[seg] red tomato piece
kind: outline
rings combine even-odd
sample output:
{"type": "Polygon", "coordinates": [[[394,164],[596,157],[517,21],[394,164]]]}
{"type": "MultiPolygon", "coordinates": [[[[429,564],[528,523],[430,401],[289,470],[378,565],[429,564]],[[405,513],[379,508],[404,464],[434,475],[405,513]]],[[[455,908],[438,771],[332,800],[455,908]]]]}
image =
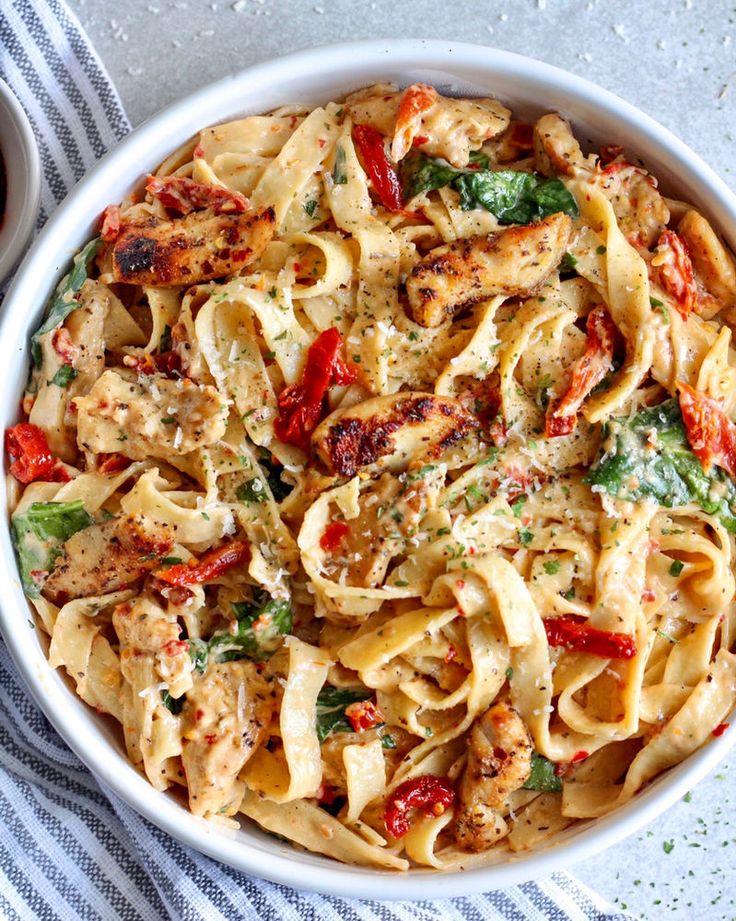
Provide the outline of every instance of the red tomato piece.
{"type": "Polygon", "coordinates": [[[361,732],[386,722],[379,707],[371,699],[366,701],[351,703],[345,710],[345,715],[350,723],[355,732],[361,732]]]}
{"type": "Polygon", "coordinates": [[[118,452],[111,453],[102,453],[97,456],[97,469],[99,473],[110,474],[120,472],[128,467],[133,461],[123,454],[118,452]]]}
{"type": "Polygon", "coordinates": [[[110,242],[114,241],[117,237],[121,228],[121,209],[119,205],[108,205],[102,213],[100,221],[100,236],[103,241],[110,242]]]}
{"type": "Polygon", "coordinates": [[[250,557],[249,545],[244,541],[235,539],[208,552],[197,561],[173,565],[167,568],[156,570],[153,576],[171,585],[182,586],[201,584],[211,581],[230,569],[247,561],[250,557]]]}
{"type": "Polygon", "coordinates": [[[186,215],[197,209],[212,208],[215,213],[242,213],[249,209],[249,200],[240,193],[224,187],[208,185],[185,177],[174,176],[158,177],[149,175],[146,185],[146,191],[159,200],[166,207],[186,215]]]}
{"type": "Polygon", "coordinates": [[[327,525],[320,539],[320,547],[326,551],[331,551],[337,549],[349,532],[349,527],[345,521],[336,521],[327,525]]]}
{"type": "Polygon", "coordinates": [[[401,211],[403,207],[402,190],[396,170],[386,153],[384,136],[376,129],[368,125],[357,124],[353,129],[353,138],[357,146],[362,163],[370,179],[374,189],[384,207],[393,212],[401,211]]]}
{"type": "Polygon", "coordinates": [[[58,482],[66,482],[71,478],[57,458],[51,453],[46,434],[39,426],[29,423],[21,423],[7,429],[5,436],[5,449],[11,460],[9,471],[19,482],[26,484],[39,480],[58,482]]]}
{"type": "Polygon", "coordinates": [[[707,474],[714,464],[722,468],[732,477],[736,476],[736,426],[727,416],[717,401],[683,382],[679,382],[677,386],[681,411],[689,443],[707,474]]]}
{"type": "Polygon", "coordinates": [[[390,835],[396,839],[403,837],[410,829],[408,814],[411,809],[416,808],[420,809],[428,816],[440,816],[455,802],[455,791],[449,779],[432,775],[422,775],[406,781],[398,786],[388,797],[384,818],[385,827],[390,835]]]}
{"type": "Polygon", "coordinates": [[[432,86],[421,83],[409,85],[402,93],[399,104],[391,148],[391,155],[393,160],[398,163],[405,157],[412,147],[413,142],[419,132],[424,114],[435,105],[439,97],[437,92],[432,86]]]}
{"type": "Polygon", "coordinates": [[[634,638],[627,634],[604,631],[593,627],[571,615],[542,619],[550,646],[561,647],[610,659],[629,659],[636,655],[636,648],[634,638]]]}
{"type": "Polygon", "coordinates": [[[556,405],[550,404],[547,411],[545,426],[545,435],[549,438],[569,434],[575,429],[578,413],[585,400],[596,385],[602,381],[613,366],[613,360],[616,328],[604,305],[593,309],[588,316],[586,326],[586,349],[584,354],[572,367],[570,384],[566,393],[556,405]]]}
{"type": "Polygon", "coordinates": [[[337,328],[332,327],[320,333],[308,350],[305,368],[300,381],[285,388],[278,396],[279,415],[273,426],[278,440],[307,449],[311,434],[321,420],[326,394],[332,385],[343,386],[353,382],[356,377],[355,369],[347,364],[341,356],[342,336],[337,328]]]}
{"type": "Polygon", "coordinates": [[[660,281],[664,290],[673,297],[677,309],[682,318],[686,319],[688,315],[698,305],[698,295],[692,263],[686,244],[679,235],[672,231],[666,230],[660,236],[657,245],[657,253],[665,259],[658,267],[660,281]]]}

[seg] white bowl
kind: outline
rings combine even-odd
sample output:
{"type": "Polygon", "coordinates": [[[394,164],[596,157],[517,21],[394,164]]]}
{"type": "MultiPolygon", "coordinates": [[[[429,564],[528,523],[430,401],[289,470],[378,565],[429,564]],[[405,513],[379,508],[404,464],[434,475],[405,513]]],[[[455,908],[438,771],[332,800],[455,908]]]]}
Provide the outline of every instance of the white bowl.
{"type": "Polygon", "coordinates": [[[0,150],[5,166],[7,185],[7,197],[4,215],[0,215],[0,283],[8,275],[20,256],[32,230],[37,216],[40,190],[40,166],[38,150],[33,132],[25,112],[10,88],[0,79],[0,150]]]}
{"type": "MultiPolygon", "coordinates": [[[[141,175],[204,126],[246,114],[261,113],[286,102],[317,104],[376,81],[395,80],[403,85],[420,80],[463,95],[496,95],[527,116],[558,108],[573,120],[577,136],[588,143],[620,142],[646,162],[665,188],[695,202],[736,246],[736,198],[706,164],[663,127],[626,102],[580,78],[528,58],[469,44],[400,40],[341,44],[297,53],[255,67],[214,84],[173,105],[136,130],[97,165],[58,209],[28,254],[8,295],[0,320],[0,361],[7,384],[0,397],[0,426],[14,423],[28,367],[28,336],[40,322],[44,304],[74,252],[92,235],[104,205],[120,200],[141,175]]],[[[0,526],[0,579],[4,587],[0,624],[15,661],[46,716],[84,763],[134,809],[179,840],[212,857],[254,875],[293,886],[349,897],[396,899],[423,899],[463,895],[512,885],[559,870],[628,836],[672,805],[719,761],[736,740],[736,731],[728,732],[652,783],[629,804],[604,819],[575,826],[543,850],[518,855],[493,867],[443,874],[418,869],[405,875],[349,866],[291,848],[252,826],[233,833],[191,816],[172,796],[156,792],[127,761],[120,737],[107,719],[101,718],[76,697],[62,676],[48,666],[36,632],[27,626],[28,612],[18,578],[7,525],[0,526]]]]}

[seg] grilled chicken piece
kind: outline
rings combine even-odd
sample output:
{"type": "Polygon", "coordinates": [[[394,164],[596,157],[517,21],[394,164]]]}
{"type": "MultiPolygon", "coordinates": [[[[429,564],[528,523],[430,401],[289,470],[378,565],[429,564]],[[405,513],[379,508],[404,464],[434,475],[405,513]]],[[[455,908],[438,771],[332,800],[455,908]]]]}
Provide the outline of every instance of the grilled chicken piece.
{"type": "Polygon", "coordinates": [[[227,807],[228,814],[235,812],[239,803],[229,803],[238,773],[264,738],[275,706],[273,693],[253,662],[241,660],[212,664],[188,693],[182,716],[184,745],[182,757],[189,793],[189,806],[192,813],[200,816],[215,815],[227,807]]]}
{"type": "Polygon", "coordinates": [[[142,656],[152,657],[157,677],[168,684],[168,690],[172,698],[178,698],[192,687],[193,665],[187,641],[180,640],[181,628],[174,610],[168,612],[150,598],[144,596],[132,601],[117,605],[113,613],[113,625],[119,641],[121,667],[124,673],[129,665],[142,656]]]}
{"type": "Polygon", "coordinates": [[[80,449],[100,453],[121,452],[133,459],[182,455],[218,441],[225,434],[227,403],[212,385],[197,385],[188,379],[172,380],[162,375],[146,375],[130,381],[109,369],[96,382],[86,397],[77,398],[78,424],[77,438],[80,449]]]}
{"type": "Polygon", "coordinates": [[[536,224],[515,227],[493,234],[458,240],[431,250],[414,268],[406,284],[411,318],[424,327],[436,327],[460,307],[497,295],[528,297],[539,289],[549,275],[558,265],[566,249],[572,228],[572,220],[564,213],[556,213],[536,224]]]}
{"type": "Polygon", "coordinates": [[[688,248],[697,279],[708,292],[720,301],[726,308],[736,304],[736,267],[733,257],[723,245],[707,220],[696,211],[690,210],[685,214],[677,228],[677,232],[685,242],[688,248]]]}
{"type": "Polygon", "coordinates": [[[129,516],[96,524],[79,531],[66,541],[52,571],[43,587],[43,595],[58,604],[74,598],[93,596],[115,591],[130,585],[158,563],[158,557],[166,555],[173,545],[173,532],[168,525],[129,516]]]}
{"type": "Polygon", "coordinates": [[[352,478],[359,469],[377,470],[387,468],[394,471],[405,469],[411,463],[425,462],[436,458],[465,437],[468,432],[477,427],[477,422],[456,399],[419,392],[404,392],[368,399],[355,406],[335,411],[323,420],[312,435],[312,448],[330,474],[352,478]]]}
{"type": "Polygon", "coordinates": [[[510,120],[510,111],[494,98],[458,99],[443,96],[422,84],[415,84],[398,93],[383,85],[375,86],[376,93],[360,92],[348,100],[347,109],[354,123],[371,125],[385,135],[394,137],[393,154],[398,161],[406,154],[414,141],[414,146],[430,156],[442,157],[458,168],[467,166],[471,151],[480,148],[484,141],[496,137],[507,128],[510,120]]]}
{"type": "Polygon", "coordinates": [[[275,211],[270,208],[256,214],[216,214],[212,210],[198,211],[172,221],[162,221],[153,217],[145,221],[126,223],[112,245],[112,275],[114,281],[140,285],[159,286],[188,285],[235,273],[258,257],[272,238],[275,227],[275,211]]]}
{"type": "Polygon", "coordinates": [[[595,167],[597,159],[594,155],[586,158],[572,132],[569,122],[557,113],[548,113],[540,118],[535,124],[533,134],[533,142],[535,169],[547,176],[565,176],[574,177],[582,172],[591,172],[595,167]]]}
{"type": "Polygon", "coordinates": [[[495,844],[504,827],[500,811],[508,797],[525,783],[530,774],[533,745],[527,728],[517,711],[503,700],[493,705],[483,716],[476,720],[471,730],[468,743],[468,760],[459,785],[459,800],[454,832],[456,842],[464,850],[475,852],[486,850],[495,844]]]}

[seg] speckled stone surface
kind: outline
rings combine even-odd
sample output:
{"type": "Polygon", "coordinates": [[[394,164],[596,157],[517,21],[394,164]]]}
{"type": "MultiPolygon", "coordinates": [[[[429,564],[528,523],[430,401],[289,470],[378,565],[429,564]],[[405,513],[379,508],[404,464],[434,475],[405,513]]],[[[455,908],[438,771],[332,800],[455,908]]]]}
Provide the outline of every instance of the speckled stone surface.
{"type": "MultiPolygon", "coordinates": [[[[100,0],[69,0],[112,76],[132,122],[136,125],[166,104],[215,79],[279,54],[328,42],[360,38],[419,37],[474,42],[530,55],[584,76],[631,101],[678,134],[736,188],[736,0],[607,0],[507,0],[503,3],[442,0],[222,0],[128,0],[123,4],[100,0]]],[[[602,894],[641,918],[680,921],[736,921],[736,752],[716,772],[664,816],[627,841],[576,866],[572,872],[602,894]]]]}

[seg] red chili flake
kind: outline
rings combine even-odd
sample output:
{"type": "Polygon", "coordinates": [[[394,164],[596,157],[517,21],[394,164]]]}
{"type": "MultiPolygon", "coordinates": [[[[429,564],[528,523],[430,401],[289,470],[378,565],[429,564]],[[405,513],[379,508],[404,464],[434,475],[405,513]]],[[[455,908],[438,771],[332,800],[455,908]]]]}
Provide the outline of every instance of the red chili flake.
{"type": "Polygon", "coordinates": [[[572,615],[542,619],[550,646],[562,647],[579,652],[584,652],[604,658],[617,659],[629,659],[636,655],[636,649],[634,638],[627,634],[604,631],[591,626],[572,615]]]}
{"type": "Polygon", "coordinates": [[[318,144],[321,150],[324,148],[326,144],[326,140],[322,138],[318,139],[318,144]]]}
{"type": "Polygon", "coordinates": [[[345,714],[355,732],[360,732],[372,728],[385,722],[385,719],[379,707],[371,699],[366,701],[354,702],[345,708],[345,714]]]}
{"type": "Polygon", "coordinates": [[[653,589],[649,588],[645,588],[641,596],[641,601],[647,603],[652,602],[656,600],[656,593],[653,589]]]}
{"type": "Polygon", "coordinates": [[[141,355],[127,355],[123,357],[123,364],[140,374],[150,375],[157,373],[162,373],[169,377],[175,377],[181,370],[181,356],[174,349],[160,353],[145,353],[141,355]]]}
{"type": "Polygon", "coordinates": [[[59,460],[51,453],[46,434],[39,426],[29,423],[21,423],[7,429],[5,436],[5,449],[11,460],[9,471],[19,482],[26,484],[39,480],[58,482],[66,482],[71,478],[59,460]]]}
{"type": "Polygon", "coordinates": [[[736,427],[723,410],[717,401],[683,382],[677,382],[680,407],[689,443],[707,474],[714,464],[723,468],[731,477],[736,476],[736,427]]]}
{"type": "Polygon", "coordinates": [[[320,547],[326,551],[331,551],[337,549],[349,532],[349,527],[345,521],[336,521],[327,525],[320,539],[320,547]]]}
{"type": "Polygon", "coordinates": [[[456,580],[455,584],[457,589],[462,589],[464,588],[466,584],[464,580],[460,579],[456,580]]]}
{"type": "Polygon", "coordinates": [[[570,759],[570,763],[573,764],[586,760],[589,756],[588,752],[584,750],[581,750],[574,753],[570,759]]]}
{"type": "Polygon", "coordinates": [[[74,360],[77,356],[78,350],[73,341],[67,328],[61,325],[53,332],[51,342],[54,349],[65,364],[73,365],[74,360]]]}
{"type": "Polygon", "coordinates": [[[441,815],[454,804],[456,792],[449,779],[432,775],[424,775],[408,780],[398,786],[388,798],[384,818],[385,828],[394,839],[402,838],[410,829],[408,814],[411,809],[416,808],[420,809],[429,817],[441,815]]]}
{"type": "Polygon", "coordinates": [[[184,586],[205,583],[211,581],[230,569],[247,561],[250,557],[249,545],[243,540],[232,540],[215,549],[208,552],[199,559],[157,570],[153,573],[154,577],[174,586],[184,586]]]}
{"type": "Polygon", "coordinates": [[[335,800],[337,795],[336,788],[329,784],[322,782],[317,793],[317,798],[320,804],[327,805],[331,805],[335,800]]]}
{"type": "Polygon", "coordinates": [[[189,644],[187,640],[172,639],[165,642],[161,648],[162,653],[167,656],[173,657],[179,654],[189,651],[189,644]]]}
{"type": "Polygon", "coordinates": [[[623,146],[614,144],[609,144],[601,147],[600,150],[600,160],[605,164],[610,163],[622,154],[624,149],[623,146]]]}
{"type": "Polygon", "coordinates": [[[414,138],[412,142],[412,147],[419,147],[428,142],[429,140],[428,136],[419,135],[414,138]]]}
{"type": "Polygon", "coordinates": [[[449,663],[455,659],[457,655],[457,650],[454,645],[450,644],[448,650],[448,651],[444,657],[444,662],[449,663]]]}
{"type": "Polygon", "coordinates": [[[199,708],[198,708],[195,713],[195,720],[198,721],[202,719],[204,717],[205,713],[203,709],[199,708]]]}
{"type": "Polygon", "coordinates": [[[347,364],[341,356],[342,337],[336,326],[321,332],[309,348],[304,371],[300,381],[283,389],[278,397],[279,415],[275,421],[274,428],[277,438],[283,442],[296,445],[306,450],[312,433],[321,420],[326,394],[332,385],[342,386],[353,382],[357,375],[354,367],[347,364]]]}
{"type": "Polygon", "coordinates": [[[217,734],[215,733],[205,734],[204,738],[208,745],[213,745],[217,740],[217,734]]]}
{"type": "Polygon", "coordinates": [[[121,209],[119,205],[108,205],[102,213],[100,221],[100,236],[103,241],[108,242],[114,241],[120,233],[121,225],[121,209]]]}
{"type": "Polygon", "coordinates": [[[722,723],[716,726],[712,732],[713,737],[719,737],[723,735],[729,727],[731,725],[728,723],[722,723]]]}
{"type": "Polygon", "coordinates": [[[572,368],[568,390],[559,402],[549,405],[546,416],[545,427],[545,435],[549,438],[570,434],[576,428],[577,414],[586,398],[597,384],[601,382],[613,366],[614,348],[616,328],[605,307],[600,306],[593,309],[588,315],[586,327],[586,350],[582,357],[575,362],[572,368]]]}
{"type": "Polygon", "coordinates": [[[195,147],[193,153],[193,158],[204,158],[205,154],[204,148],[202,144],[198,143],[195,147]]]}
{"type": "Polygon", "coordinates": [[[250,205],[248,199],[240,193],[222,186],[207,185],[185,177],[175,176],[157,177],[149,174],[146,185],[146,191],[159,200],[165,207],[187,215],[194,210],[210,208],[216,213],[241,213],[247,211],[250,205]]]}
{"type": "Polygon", "coordinates": [[[97,472],[105,474],[111,474],[120,472],[128,467],[133,462],[130,458],[119,452],[103,453],[97,455],[97,472]]]}
{"type": "Polygon", "coordinates": [[[385,147],[385,138],[378,130],[368,125],[354,125],[353,130],[353,136],[363,165],[370,179],[376,193],[384,207],[393,212],[403,211],[403,199],[401,187],[396,169],[389,159],[385,147]]]}
{"type": "Polygon", "coordinates": [[[683,239],[673,231],[665,230],[659,238],[657,245],[657,253],[664,257],[664,262],[658,266],[659,277],[663,288],[673,297],[677,309],[683,319],[687,319],[688,314],[698,305],[698,294],[691,260],[688,249],[683,239]]]}

